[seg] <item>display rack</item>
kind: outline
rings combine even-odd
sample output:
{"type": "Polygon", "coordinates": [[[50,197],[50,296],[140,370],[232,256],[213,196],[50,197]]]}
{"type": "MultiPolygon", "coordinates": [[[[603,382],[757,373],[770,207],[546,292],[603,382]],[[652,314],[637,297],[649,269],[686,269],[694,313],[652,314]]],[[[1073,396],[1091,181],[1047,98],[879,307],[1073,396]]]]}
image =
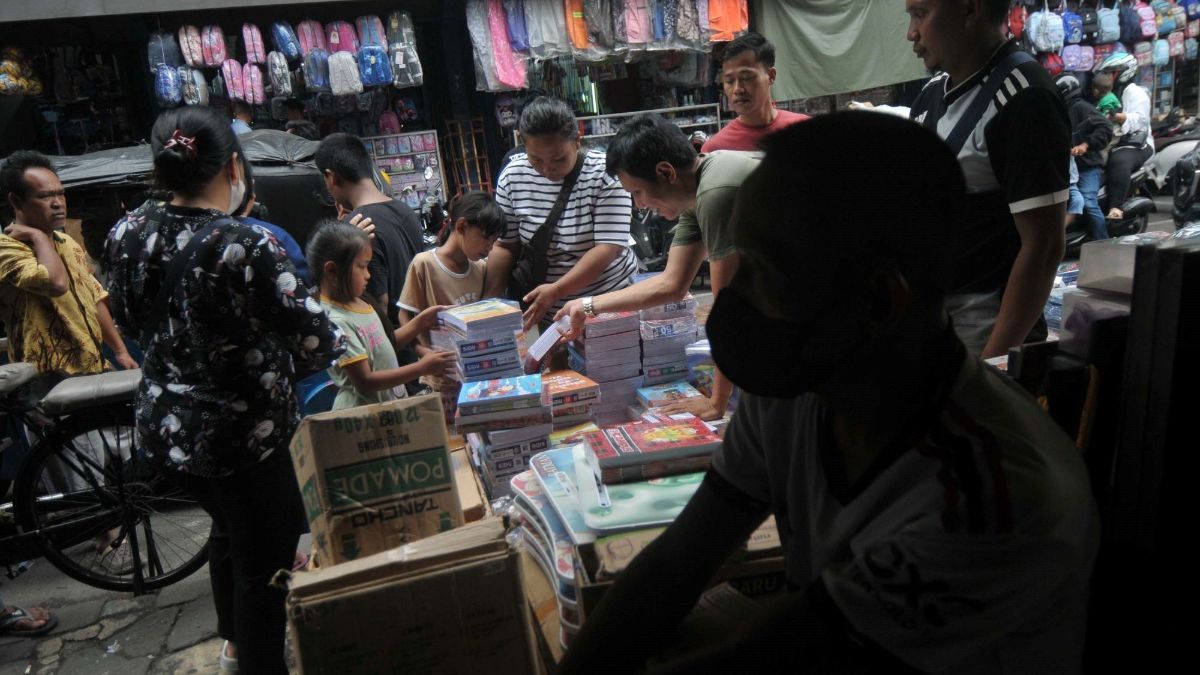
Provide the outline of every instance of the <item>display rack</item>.
{"type": "Polygon", "coordinates": [[[456,180],[458,194],[472,190],[481,190],[490,192],[492,188],[492,179],[487,157],[485,127],[481,117],[459,120],[447,120],[447,141],[453,169],[456,180]]]}
{"type": "Polygon", "coordinates": [[[439,141],[435,131],[419,131],[405,133],[367,137],[363,139],[380,170],[389,176],[394,195],[415,209],[420,210],[427,198],[432,197],[441,202],[446,201],[445,176],[442,165],[439,141]]]}
{"type": "Polygon", "coordinates": [[[1153,68],[1154,72],[1152,104],[1152,115],[1166,115],[1174,105],[1176,82],[1176,65],[1173,60],[1169,65],[1153,68]]]}

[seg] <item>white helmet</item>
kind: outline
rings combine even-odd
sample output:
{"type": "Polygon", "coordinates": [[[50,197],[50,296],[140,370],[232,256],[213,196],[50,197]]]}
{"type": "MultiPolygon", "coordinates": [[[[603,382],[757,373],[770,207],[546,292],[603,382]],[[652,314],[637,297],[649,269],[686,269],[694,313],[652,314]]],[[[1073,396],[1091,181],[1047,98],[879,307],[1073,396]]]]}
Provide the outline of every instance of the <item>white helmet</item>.
{"type": "Polygon", "coordinates": [[[1114,53],[1095,66],[1093,72],[1097,74],[1107,72],[1114,74],[1115,83],[1121,85],[1129,84],[1136,77],[1138,66],[1136,59],[1133,55],[1126,53],[1114,53]]]}

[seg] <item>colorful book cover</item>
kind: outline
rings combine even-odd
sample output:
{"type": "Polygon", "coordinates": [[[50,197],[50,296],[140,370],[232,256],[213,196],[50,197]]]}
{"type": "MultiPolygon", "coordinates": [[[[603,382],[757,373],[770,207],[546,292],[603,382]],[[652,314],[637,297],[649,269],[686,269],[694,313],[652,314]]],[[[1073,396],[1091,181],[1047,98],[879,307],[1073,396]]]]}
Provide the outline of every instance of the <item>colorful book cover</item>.
{"type": "Polygon", "coordinates": [[[493,370],[512,368],[520,364],[520,356],[514,348],[506,351],[474,357],[463,358],[459,361],[464,374],[471,375],[482,373],[493,370]]]}
{"type": "Polygon", "coordinates": [[[566,316],[549,326],[529,348],[524,361],[525,372],[530,373],[539,372],[546,358],[562,340],[564,335],[570,331],[571,325],[570,318],[566,316]]]}
{"type": "Polygon", "coordinates": [[[589,422],[555,431],[549,435],[550,446],[553,448],[572,445],[582,442],[582,438],[584,434],[590,431],[598,431],[601,429],[593,423],[589,422]]]}
{"type": "Polygon", "coordinates": [[[558,577],[560,586],[569,599],[575,600],[575,566],[574,549],[569,535],[560,518],[543,491],[533,471],[526,471],[511,478],[511,487],[518,500],[523,500],[531,509],[534,515],[541,520],[553,542],[555,557],[554,567],[558,577]]]}
{"type": "Polygon", "coordinates": [[[572,370],[561,370],[547,373],[543,375],[543,386],[547,388],[550,394],[552,407],[558,408],[574,404],[586,403],[600,397],[600,389],[597,383],[572,370]]]}
{"type": "Polygon", "coordinates": [[[538,482],[556,514],[558,515],[571,541],[577,546],[594,543],[596,536],[586,523],[581,510],[579,494],[574,484],[576,479],[575,454],[577,448],[582,455],[582,446],[576,445],[547,451],[536,455],[532,458],[531,467],[538,482]]]}
{"type": "Polygon", "coordinates": [[[553,430],[550,424],[544,424],[517,429],[493,431],[488,432],[485,437],[488,444],[496,447],[528,442],[540,438],[547,438],[553,430]]]}
{"type": "Polygon", "coordinates": [[[455,328],[468,335],[482,326],[490,326],[512,322],[516,326],[520,326],[522,313],[516,303],[493,298],[450,308],[441,312],[438,316],[442,322],[455,328]]]}
{"type": "Polygon", "coordinates": [[[722,439],[701,420],[689,416],[685,419],[660,419],[654,422],[641,422],[616,426],[605,430],[604,435],[609,445],[604,445],[601,440],[587,437],[587,447],[594,457],[605,484],[615,484],[683,473],[706,470],[710,464],[713,451],[720,445],[722,439]]]}
{"type": "Polygon", "coordinates": [[[522,428],[537,425],[548,425],[553,423],[552,413],[547,409],[530,409],[540,411],[535,414],[516,416],[518,417],[506,416],[499,418],[492,417],[504,413],[488,413],[464,418],[459,411],[455,418],[455,426],[460,434],[497,431],[522,428]]]}
{"type": "Polygon", "coordinates": [[[682,474],[669,477],[622,484],[609,487],[601,484],[593,466],[587,461],[585,448],[580,444],[573,449],[576,467],[576,483],[580,501],[579,508],[584,523],[593,536],[666,525],[674,521],[703,481],[704,472],[682,474]],[[602,497],[601,490],[607,492],[602,497]]]}
{"type": "Polygon", "coordinates": [[[544,386],[540,374],[519,377],[489,380],[464,384],[460,392],[457,403],[459,410],[467,414],[489,410],[500,410],[505,408],[495,407],[502,404],[511,405],[518,402],[528,404],[520,407],[532,407],[540,405],[544,386]]]}
{"type": "Polygon", "coordinates": [[[639,320],[637,312],[603,313],[591,318],[586,319],[583,333],[584,339],[605,336],[637,329],[639,320]]]}
{"type": "Polygon", "coordinates": [[[702,396],[695,388],[685,382],[674,382],[670,383],[638,388],[637,393],[639,401],[648,408],[663,406],[673,402],[702,396]]]}

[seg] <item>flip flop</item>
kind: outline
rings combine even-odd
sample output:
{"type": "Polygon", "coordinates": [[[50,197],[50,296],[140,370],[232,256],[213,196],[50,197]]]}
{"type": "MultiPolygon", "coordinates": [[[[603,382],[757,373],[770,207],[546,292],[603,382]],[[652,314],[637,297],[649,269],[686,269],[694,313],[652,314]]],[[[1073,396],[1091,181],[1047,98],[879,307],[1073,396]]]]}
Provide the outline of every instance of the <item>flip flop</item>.
{"type": "Polygon", "coordinates": [[[47,610],[46,623],[40,627],[23,629],[15,627],[17,623],[25,620],[38,621],[28,610],[20,607],[13,606],[10,613],[0,619],[0,636],[13,637],[31,637],[43,635],[54,629],[58,624],[58,618],[52,613],[47,610]]]}
{"type": "Polygon", "coordinates": [[[293,573],[305,570],[308,566],[311,559],[310,555],[298,551],[297,556],[292,568],[293,573]]]}

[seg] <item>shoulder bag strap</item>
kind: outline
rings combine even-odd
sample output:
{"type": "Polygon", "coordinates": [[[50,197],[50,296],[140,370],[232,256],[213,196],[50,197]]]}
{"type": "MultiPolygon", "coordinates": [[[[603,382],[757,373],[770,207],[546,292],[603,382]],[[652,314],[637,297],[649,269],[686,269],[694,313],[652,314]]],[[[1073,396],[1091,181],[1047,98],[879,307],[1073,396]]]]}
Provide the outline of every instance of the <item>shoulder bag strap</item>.
{"type": "Polygon", "coordinates": [[[166,275],[154,300],[141,336],[141,348],[147,349],[155,332],[168,322],[168,305],[171,294],[181,281],[202,242],[218,227],[237,223],[230,217],[222,217],[214,220],[203,228],[195,232],[187,244],[168,264],[166,275]]]}
{"type": "Polygon", "coordinates": [[[546,219],[532,237],[529,245],[532,254],[533,270],[532,280],[535,286],[544,282],[548,272],[548,250],[552,231],[559,221],[581,172],[586,157],[587,151],[581,148],[579,152],[575,166],[569,175],[565,178],[559,194],[546,219]]]}
{"type": "Polygon", "coordinates": [[[1010,73],[1023,63],[1036,61],[1026,51],[1018,50],[1001,59],[989,75],[970,106],[945,140],[956,157],[962,149],[967,139],[975,129],[992,100],[1010,73]]]}

